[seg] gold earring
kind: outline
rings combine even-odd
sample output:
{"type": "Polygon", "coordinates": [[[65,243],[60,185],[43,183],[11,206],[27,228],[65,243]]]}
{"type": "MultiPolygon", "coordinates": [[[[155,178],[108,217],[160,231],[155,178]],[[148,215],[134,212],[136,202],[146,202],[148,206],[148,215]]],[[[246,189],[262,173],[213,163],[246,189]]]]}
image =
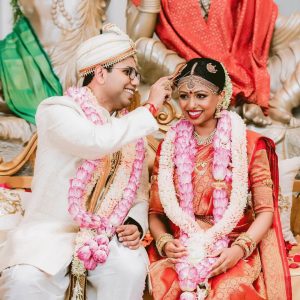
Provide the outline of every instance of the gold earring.
{"type": "Polygon", "coordinates": [[[216,107],[215,116],[213,117],[217,118],[220,118],[221,116],[222,106],[222,102],[219,102],[216,107]]]}

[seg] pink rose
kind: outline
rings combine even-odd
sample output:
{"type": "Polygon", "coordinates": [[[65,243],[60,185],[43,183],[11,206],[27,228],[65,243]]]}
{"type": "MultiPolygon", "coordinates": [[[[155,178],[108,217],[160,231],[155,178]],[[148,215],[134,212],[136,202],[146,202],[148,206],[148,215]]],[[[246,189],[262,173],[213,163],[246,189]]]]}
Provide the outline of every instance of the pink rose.
{"type": "Polygon", "coordinates": [[[107,244],[101,244],[103,245],[99,245],[98,249],[102,251],[104,251],[108,256],[109,251],[109,248],[107,244]]]}
{"type": "Polygon", "coordinates": [[[144,140],[143,139],[139,139],[136,144],[136,150],[139,151],[143,151],[143,153],[145,149],[144,146],[144,140]]]}
{"type": "Polygon", "coordinates": [[[185,280],[179,280],[179,285],[182,291],[186,291],[191,292],[195,290],[197,286],[197,282],[193,280],[187,279],[183,279],[185,280]]]}
{"type": "Polygon", "coordinates": [[[232,181],[232,171],[231,171],[227,169],[226,171],[226,175],[225,179],[227,183],[231,183],[232,181]]]}
{"type": "Polygon", "coordinates": [[[101,235],[97,235],[94,239],[97,243],[99,245],[107,245],[109,244],[109,240],[107,236],[103,234],[101,235]]]}
{"type": "Polygon", "coordinates": [[[114,214],[112,214],[110,218],[110,222],[113,226],[117,226],[121,224],[122,220],[115,212],[114,214]]]}
{"type": "Polygon", "coordinates": [[[78,199],[74,197],[68,197],[68,200],[69,206],[73,204],[74,205],[78,205],[77,202],[78,204],[78,199]]]}
{"type": "Polygon", "coordinates": [[[74,178],[76,179],[71,179],[71,186],[77,188],[78,188],[83,190],[85,187],[85,185],[82,180],[78,179],[74,178]]]}
{"type": "Polygon", "coordinates": [[[80,167],[77,172],[76,175],[76,177],[84,182],[88,181],[89,177],[90,179],[90,174],[84,169],[81,167],[80,167]]]}
{"type": "Polygon", "coordinates": [[[227,208],[228,204],[228,199],[226,197],[222,198],[218,199],[218,200],[215,206],[217,206],[223,209],[224,210],[227,208]]]}
{"type": "Polygon", "coordinates": [[[94,215],[94,214],[90,216],[91,218],[91,224],[92,228],[99,228],[101,226],[102,220],[102,218],[98,215],[94,215]]]}
{"type": "Polygon", "coordinates": [[[81,225],[82,220],[83,216],[81,212],[79,211],[77,215],[75,215],[75,216],[71,214],[73,217],[75,222],[76,222],[81,225]]]}
{"type": "Polygon", "coordinates": [[[77,251],[77,256],[80,260],[85,261],[89,260],[89,258],[90,258],[92,254],[89,246],[85,245],[87,246],[84,246],[80,247],[77,251]]]}
{"type": "Polygon", "coordinates": [[[186,171],[187,170],[182,170],[182,174],[180,174],[180,181],[182,184],[186,184],[191,182],[191,173],[186,171]]]}
{"type": "Polygon", "coordinates": [[[137,160],[143,162],[143,161],[145,154],[144,149],[136,151],[135,158],[137,160]]]}
{"type": "Polygon", "coordinates": [[[186,263],[182,262],[178,262],[178,264],[177,262],[175,266],[176,272],[179,272],[188,266],[186,263]]]}
{"type": "Polygon", "coordinates": [[[98,248],[98,243],[93,239],[88,240],[85,244],[86,246],[87,244],[90,248],[91,252],[95,252],[98,248]]]}
{"type": "Polygon", "coordinates": [[[198,275],[197,270],[195,267],[191,267],[190,269],[189,267],[188,278],[191,280],[196,279],[198,275]]]}
{"type": "Polygon", "coordinates": [[[186,266],[179,271],[176,272],[178,272],[178,276],[179,280],[183,281],[184,280],[188,278],[189,274],[189,268],[190,267],[186,266]]]}
{"type": "Polygon", "coordinates": [[[134,182],[133,182],[130,180],[127,186],[128,190],[129,188],[134,194],[136,192],[137,188],[137,184],[134,182]]]}
{"type": "Polygon", "coordinates": [[[108,256],[106,252],[102,250],[98,250],[100,249],[96,250],[93,254],[93,259],[97,262],[102,264],[102,263],[106,262],[108,256]]]}
{"type": "Polygon", "coordinates": [[[70,203],[68,210],[72,217],[76,216],[77,214],[78,216],[79,211],[79,207],[77,203],[72,203],[71,205],[70,203]]]}
{"type": "Polygon", "coordinates": [[[213,168],[213,176],[215,180],[218,180],[222,181],[225,177],[226,173],[226,169],[223,169],[225,168],[219,165],[214,165],[213,168]]]}
{"type": "Polygon", "coordinates": [[[139,160],[135,160],[133,165],[134,169],[134,172],[141,171],[143,166],[143,161],[139,160]]]}
{"type": "Polygon", "coordinates": [[[105,229],[105,233],[109,236],[112,236],[114,234],[115,230],[111,223],[108,223],[105,229]]]}
{"type": "Polygon", "coordinates": [[[193,194],[193,187],[191,183],[184,183],[186,184],[182,184],[180,187],[180,191],[184,194],[187,193],[185,194],[191,193],[189,194],[193,194]]]}
{"type": "Polygon", "coordinates": [[[90,215],[86,213],[84,213],[83,216],[82,220],[81,225],[82,226],[86,228],[89,228],[91,224],[91,220],[92,222],[90,215]]]}
{"type": "Polygon", "coordinates": [[[124,214],[127,214],[128,210],[126,205],[124,204],[126,203],[121,202],[118,204],[118,208],[120,211],[121,212],[124,214]]]}
{"type": "Polygon", "coordinates": [[[81,198],[83,194],[83,190],[79,188],[77,188],[71,187],[69,190],[69,195],[70,197],[81,198]]]}
{"type": "Polygon", "coordinates": [[[86,160],[82,165],[82,168],[88,172],[89,173],[95,172],[94,171],[95,167],[96,167],[94,163],[91,161],[86,160]]]}
{"type": "Polygon", "coordinates": [[[123,198],[126,198],[127,199],[133,195],[133,191],[126,187],[124,190],[123,194],[123,198]]]}
{"type": "Polygon", "coordinates": [[[97,262],[93,259],[91,258],[90,260],[84,261],[84,267],[88,270],[94,270],[97,266],[97,262]]]}

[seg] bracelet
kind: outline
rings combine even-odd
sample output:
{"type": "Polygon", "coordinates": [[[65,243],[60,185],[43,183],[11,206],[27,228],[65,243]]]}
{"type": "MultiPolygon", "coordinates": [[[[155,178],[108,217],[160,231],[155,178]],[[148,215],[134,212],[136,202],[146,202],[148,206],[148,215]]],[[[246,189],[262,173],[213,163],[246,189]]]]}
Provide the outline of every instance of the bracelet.
{"type": "Polygon", "coordinates": [[[243,259],[245,259],[249,257],[252,254],[256,247],[257,246],[255,241],[252,239],[250,235],[246,233],[243,233],[237,237],[237,239],[233,242],[231,246],[237,245],[238,246],[242,248],[244,253],[243,259]]]}
{"type": "Polygon", "coordinates": [[[156,117],[158,109],[151,103],[147,103],[149,102],[146,103],[142,106],[146,106],[144,107],[149,106],[146,108],[148,108],[151,114],[155,117],[156,117]]]}
{"type": "Polygon", "coordinates": [[[163,250],[164,247],[166,243],[171,241],[174,240],[174,236],[168,233],[163,233],[165,234],[161,234],[156,241],[156,247],[159,253],[159,255],[163,257],[166,256],[163,250]]]}

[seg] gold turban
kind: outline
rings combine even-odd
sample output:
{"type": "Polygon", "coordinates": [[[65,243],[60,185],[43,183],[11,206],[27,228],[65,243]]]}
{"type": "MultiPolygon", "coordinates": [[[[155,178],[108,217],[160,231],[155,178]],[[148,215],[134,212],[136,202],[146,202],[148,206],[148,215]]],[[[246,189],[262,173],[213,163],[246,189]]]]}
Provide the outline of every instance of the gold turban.
{"type": "Polygon", "coordinates": [[[102,31],[103,33],[87,40],[80,45],[77,51],[76,56],[77,65],[76,66],[77,73],[82,77],[88,74],[93,72],[98,65],[102,65],[103,67],[107,67],[117,63],[131,56],[134,56],[136,52],[135,44],[131,39],[114,24],[105,24],[102,31]]]}

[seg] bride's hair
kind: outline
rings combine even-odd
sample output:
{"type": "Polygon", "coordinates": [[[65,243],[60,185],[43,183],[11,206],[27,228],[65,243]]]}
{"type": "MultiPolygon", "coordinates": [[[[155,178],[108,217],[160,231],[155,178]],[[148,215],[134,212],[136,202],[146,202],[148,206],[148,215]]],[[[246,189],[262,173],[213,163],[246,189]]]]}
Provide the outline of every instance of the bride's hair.
{"type": "Polygon", "coordinates": [[[225,71],[221,63],[215,60],[207,58],[194,58],[189,61],[183,66],[174,79],[173,82],[175,86],[178,86],[180,81],[186,77],[191,76],[197,76],[202,78],[216,86],[218,90],[218,93],[224,89],[226,80],[226,76],[225,71]]]}

